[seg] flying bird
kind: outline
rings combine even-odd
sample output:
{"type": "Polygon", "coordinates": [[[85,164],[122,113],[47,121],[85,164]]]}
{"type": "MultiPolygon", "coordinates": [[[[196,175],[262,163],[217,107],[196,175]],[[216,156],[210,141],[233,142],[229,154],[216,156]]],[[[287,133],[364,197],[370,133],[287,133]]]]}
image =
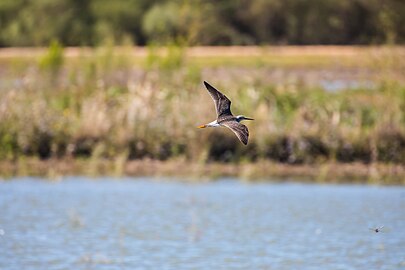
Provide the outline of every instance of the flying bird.
{"type": "Polygon", "coordinates": [[[379,226],[381,227],[372,228],[368,228],[371,230],[377,233],[381,231],[384,227],[385,226],[379,226]]]}
{"type": "Polygon", "coordinates": [[[207,124],[198,126],[198,128],[217,127],[224,126],[232,130],[241,142],[245,145],[247,145],[248,141],[249,132],[247,127],[239,122],[246,120],[254,120],[254,119],[246,117],[243,115],[239,115],[235,117],[231,112],[230,108],[231,102],[226,96],[209,84],[208,82],[204,81],[204,84],[212,98],[215,104],[217,115],[217,119],[207,124]]]}

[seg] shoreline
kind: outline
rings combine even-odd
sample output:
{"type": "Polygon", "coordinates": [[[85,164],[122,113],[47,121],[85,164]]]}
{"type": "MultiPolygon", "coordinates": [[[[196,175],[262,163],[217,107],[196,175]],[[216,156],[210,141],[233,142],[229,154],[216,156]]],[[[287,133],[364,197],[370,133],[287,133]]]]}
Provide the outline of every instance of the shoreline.
{"type": "Polygon", "coordinates": [[[341,163],[331,162],[320,164],[310,164],[294,165],[272,162],[264,160],[253,163],[241,163],[237,164],[227,163],[203,163],[187,161],[182,159],[163,161],[147,159],[137,160],[107,159],[54,159],[42,160],[34,158],[22,158],[16,161],[0,161],[0,179],[9,179],[15,177],[33,176],[46,178],[50,180],[57,180],[68,175],[80,175],[92,177],[108,176],[115,177],[161,177],[170,178],[177,177],[192,182],[200,182],[213,181],[221,177],[235,177],[247,182],[267,181],[272,182],[277,181],[315,183],[327,183],[332,184],[343,183],[386,185],[405,185],[405,167],[400,164],[390,164],[376,163],[372,164],[356,163],[341,163]]]}

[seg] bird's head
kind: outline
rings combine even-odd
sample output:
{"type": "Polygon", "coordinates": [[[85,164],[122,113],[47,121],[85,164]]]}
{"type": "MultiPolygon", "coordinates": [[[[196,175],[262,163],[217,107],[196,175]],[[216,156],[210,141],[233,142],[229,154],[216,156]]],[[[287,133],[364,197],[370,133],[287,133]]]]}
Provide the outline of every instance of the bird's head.
{"type": "Polygon", "coordinates": [[[237,117],[236,115],[236,119],[239,123],[240,122],[244,120],[255,120],[253,118],[249,118],[244,116],[245,115],[238,115],[237,117]]]}

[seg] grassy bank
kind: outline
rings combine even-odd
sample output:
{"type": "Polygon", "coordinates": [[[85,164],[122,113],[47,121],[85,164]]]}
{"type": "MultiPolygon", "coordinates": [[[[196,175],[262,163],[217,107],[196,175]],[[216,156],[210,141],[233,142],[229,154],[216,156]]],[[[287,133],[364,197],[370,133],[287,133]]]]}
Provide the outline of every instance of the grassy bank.
{"type": "Polygon", "coordinates": [[[119,178],[125,176],[140,177],[173,178],[190,182],[213,181],[222,177],[229,177],[238,178],[247,182],[270,181],[292,181],[326,183],[349,183],[383,185],[405,185],[405,166],[379,163],[370,164],[358,163],[335,163],[294,165],[263,160],[252,163],[200,163],[192,162],[182,159],[173,159],[165,161],[146,159],[139,160],[107,159],[51,159],[43,160],[35,158],[23,158],[16,161],[0,161],[0,168],[3,178],[31,176],[44,177],[50,180],[62,180],[64,175],[82,175],[90,177],[110,176],[119,178]]]}
{"type": "MultiPolygon", "coordinates": [[[[178,47],[141,49],[105,47],[94,50],[84,49],[64,50],[55,44],[49,50],[33,50],[31,55],[23,50],[0,51],[0,160],[7,168],[11,164],[19,164],[23,159],[44,160],[67,159],[85,163],[107,160],[112,164],[149,160],[173,162],[180,160],[185,163],[206,165],[219,162],[224,166],[252,166],[254,174],[263,175],[266,167],[259,164],[277,164],[293,172],[295,168],[312,168],[316,175],[321,175],[325,168],[337,168],[334,164],[350,168],[353,163],[369,168],[377,167],[402,168],[405,163],[405,69],[403,48],[299,47],[275,48],[254,48],[212,49],[196,48],[188,50],[178,47]],[[210,121],[215,117],[212,101],[202,85],[205,79],[224,92],[233,101],[232,110],[235,114],[245,114],[257,119],[249,124],[250,142],[246,148],[227,130],[196,130],[196,126],[210,121]]],[[[390,179],[390,168],[379,176],[390,179]]],[[[394,175],[404,171],[396,169],[394,175]]]]}

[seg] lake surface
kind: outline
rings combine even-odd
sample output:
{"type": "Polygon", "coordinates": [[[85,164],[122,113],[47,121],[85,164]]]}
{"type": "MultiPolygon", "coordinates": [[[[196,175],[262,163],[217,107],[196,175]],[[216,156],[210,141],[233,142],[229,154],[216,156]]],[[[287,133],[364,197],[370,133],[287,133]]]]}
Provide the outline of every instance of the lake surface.
{"type": "Polygon", "coordinates": [[[16,179],[12,181],[0,181],[0,269],[8,270],[51,269],[310,269],[405,269],[405,187],[350,186],[289,184],[247,184],[232,180],[198,184],[187,184],[166,179],[160,182],[155,179],[91,179],[72,177],[59,182],[49,182],[36,179],[16,179]],[[382,232],[376,233],[368,228],[383,225],[382,232]]]}

